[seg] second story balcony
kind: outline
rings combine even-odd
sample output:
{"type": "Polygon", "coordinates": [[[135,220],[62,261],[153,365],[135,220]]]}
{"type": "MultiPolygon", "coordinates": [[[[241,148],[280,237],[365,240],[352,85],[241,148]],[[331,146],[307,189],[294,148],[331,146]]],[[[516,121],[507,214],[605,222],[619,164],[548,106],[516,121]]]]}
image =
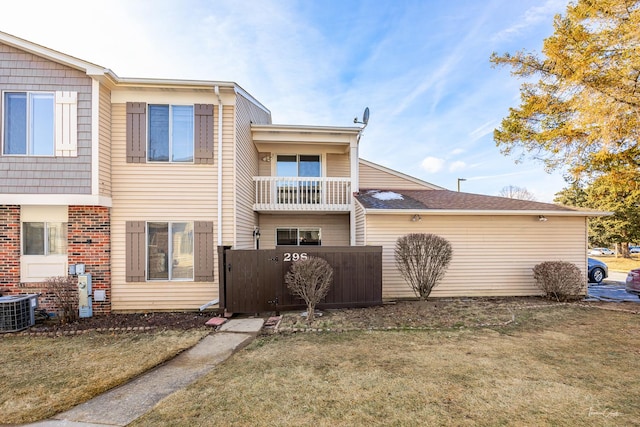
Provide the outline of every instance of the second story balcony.
{"type": "Polygon", "coordinates": [[[253,178],[255,186],[255,199],[254,210],[262,212],[348,212],[351,207],[352,200],[351,179],[338,177],[283,177],[259,176],[253,178]]]}

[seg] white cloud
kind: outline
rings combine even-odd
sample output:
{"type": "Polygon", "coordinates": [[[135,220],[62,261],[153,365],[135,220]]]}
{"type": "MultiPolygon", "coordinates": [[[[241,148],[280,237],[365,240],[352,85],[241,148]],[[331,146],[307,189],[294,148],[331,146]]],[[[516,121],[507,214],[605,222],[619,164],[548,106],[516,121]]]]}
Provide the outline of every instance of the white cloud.
{"type": "Polygon", "coordinates": [[[467,164],[463,161],[454,161],[454,162],[450,164],[449,169],[450,172],[454,172],[459,171],[466,169],[467,164]]]}
{"type": "Polygon", "coordinates": [[[436,173],[442,170],[444,166],[445,160],[441,158],[433,157],[429,156],[424,159],[421,164],[421,167],[428,172],[432,173],[436,173]]]}
{"type": "Polygon", "coordinates": [[[492,41],[509,40],[512,36],[516,36],[523,32],[527,29],[541,22],[546,21],[551,17],[558,13],[564,12],[567,5],[567,0],[547,0],[544,4],[532,7],[525,11],[521,18],[513,20],[515,24],[499,32],[492,37],[492,41]]]}
{"type": "Polygon", "coordinates": [[[466,150],[462,148],[457,148],[453,150],[452,150],[450,154],[453,156],[459,155],[464,153],[466,150]]]}
{"type": "Polygon", "coordinates": [[[497,122],[496,120],[491,120],[484,123],[480,126],[470,132],[469,136],[470,136],[472,141],[476,141],[489,134],[491,134],[496,126],[497,122]]]}

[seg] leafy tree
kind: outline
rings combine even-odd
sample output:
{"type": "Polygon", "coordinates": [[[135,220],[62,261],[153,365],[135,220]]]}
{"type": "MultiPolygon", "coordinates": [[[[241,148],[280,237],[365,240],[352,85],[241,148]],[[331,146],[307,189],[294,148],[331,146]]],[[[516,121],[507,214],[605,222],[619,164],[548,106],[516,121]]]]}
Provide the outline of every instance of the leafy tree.
{"type": "Polygon", "coordinates": [[[554,200],[555,203],[557,203],[568,206],[583,207],[587,207],[587,198],[588,196],[583,184],[582,184],[580,180],[575,180],[567,187],[556,193],[554,200]]]}
{"type": "Polygon", "coordinates": [[[527,154],[543,162],[548,170],[567,166],[573,180],[583,179],[585,194],[570,188],[559,195],[563,202],[613,212],[613,216],[590,220],[592,242],[617,243],[625,254],[628,242],[638,240],[638,205],[637,185],[640,151],[638,144],[640,133],[640,0],[575,0],[568,5],[564,16],[558,14],[554,20],[554,34],[544,41],[541,55],[524,51],[500,56],[495,53],[490,57],[494,65],[510,67],[513,75],[526,81],[521,86],[521,102],[519,107],[511,109],[494,133],[496,144],[505,155],[516,154],[521,161],[527,154]]]}
{"type": "Polygon", "coordinates": [[[490,57],[494,65],[511,67],[513,75],[526,80],[521,87],[521,105],[510,109],[508,117],[504,118],[499,129],[494,130],[494,139],[504,154],[514,154],[520,149],[520,161],[527,152],[535,158],[543,161],[548,169],[569,165],[574,175],[602,170],[600,153],[631,158],[637,167],[640,163],[636,147],[640,130],[640,55],[638,49],[640,42],[640,2],[636,0],[578,0],[568,5],[565,16],[557,15],[554,20],[554,34],[544,41],[541,57],[525,51],[500,56],[495,53],[490,57]]]}
{"type": "Polygon", "coordinates": [[[395,262],[402,275],[417,296],[422,300],[426,300],[432,290],[444,276],[452,258],[453,252],[451,244],[447,239],[433,234],[411,233],[397,239],[395,249],[395,262]]]}
{"type": "Polygon", "coordinates": [[[534,201],[536,200],[535,196],[525,188],[511,185],[502,188],[498,195],[502,197],[506,197],[507,198],[523,200],[534,201]]]}
{"type": "MultiPolygon", "coordinates": [[[[615,162],[614,164],[609,164],[609,170],[594,177],[588,185],[577,182],[557,193],[554,201],[565,205],[596,209],[596,210],[614,212],[610,216],[589,219],[589,241],[592,246],[608,246],[614,242],[618,247],[618,253],[629,258],[628,243],[640,241],[640,171],[636,167],[615,162]]],[[[610,156],[618,160],[619,156],[610,156]]],[[[607,164],[607,160],[602,163],[607,164]]]]}
{"type": "Polygon", "coordinates": [[[629,242],[636,242],[640,240],[640,173],[637,168],[627,168],[621,167],[595,178],[587,190],[588,198],[587,206],[599,210],[613,212],[614,215],[597,218],[590,220],[590,238],[594,244],[603,245],[615,243],[620,254],[625,257],[629,257],[628,246],[629,242]]]}

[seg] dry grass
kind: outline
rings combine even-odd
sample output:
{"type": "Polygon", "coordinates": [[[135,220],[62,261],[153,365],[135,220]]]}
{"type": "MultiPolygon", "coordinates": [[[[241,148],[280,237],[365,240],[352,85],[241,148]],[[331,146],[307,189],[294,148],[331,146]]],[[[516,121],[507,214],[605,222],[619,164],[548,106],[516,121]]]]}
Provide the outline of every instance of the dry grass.
{"type": "Polygon", "coordinates": [[[631,258],[626,258],[611,256],[599,256],[597,257],[593,256],[590,258],[594,258],[604,262],[608,266],[609,270],[614,271],[618,271],[627,272],[631,269],[640,268],[640,254],[631,254],[631,258]]]}
{"type": "Polygon", "coordinates": [[[153,333],[125,333],[117,334],[97,333],[53,338],[24,336],[0,337],[0,423],[23,423],[43,419],[70,408],[122,383],[159,364],[199,341],[207,332],[200,330],[187,331],[165,331],[153,333]]]}
{"type": "Polygon", "coordinates": [[[640,425],[640,317],[636,314],[570,305],[557,305],[517,310],[515,321],[504,327],[442,328],[418,330],[368,331],[287,334],[261,338],[191,386],[167,398],[153,411],[133,424],[140,426],[173,425],[276,425],[359,426],[382,425],[640,425]]]}

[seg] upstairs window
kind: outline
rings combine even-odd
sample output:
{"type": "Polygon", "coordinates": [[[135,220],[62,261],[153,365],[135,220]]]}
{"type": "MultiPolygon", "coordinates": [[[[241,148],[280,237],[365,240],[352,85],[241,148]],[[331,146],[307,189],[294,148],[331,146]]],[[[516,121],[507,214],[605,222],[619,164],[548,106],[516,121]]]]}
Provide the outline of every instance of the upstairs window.
{"type": "Polygon", "coordinates": [[[321,177],[321,170],[320,155],[278,155],[277,158],[276,172],[278,177],[321,177]]]}
{"type": "Polygon", "coordinates": [[[67,223],[35,222],[24,222],[22,227],[23,237],[23,255],[67,255],[67,223]]]}
{"type": "Polygon", "coordinates": [[[3,155],[53,156],[55,147],[54,129],[55,115],[55,93],[25,92],[5,92],[3,99],[4,105],[3,142],[3,155]]]}
{"type": "Polygon", "coordinates": [[[170,105],[148,105],[149,124],[148,161],[153,162],[193,162],[194,158],[194,110],[193,106],[170,105]]]}

